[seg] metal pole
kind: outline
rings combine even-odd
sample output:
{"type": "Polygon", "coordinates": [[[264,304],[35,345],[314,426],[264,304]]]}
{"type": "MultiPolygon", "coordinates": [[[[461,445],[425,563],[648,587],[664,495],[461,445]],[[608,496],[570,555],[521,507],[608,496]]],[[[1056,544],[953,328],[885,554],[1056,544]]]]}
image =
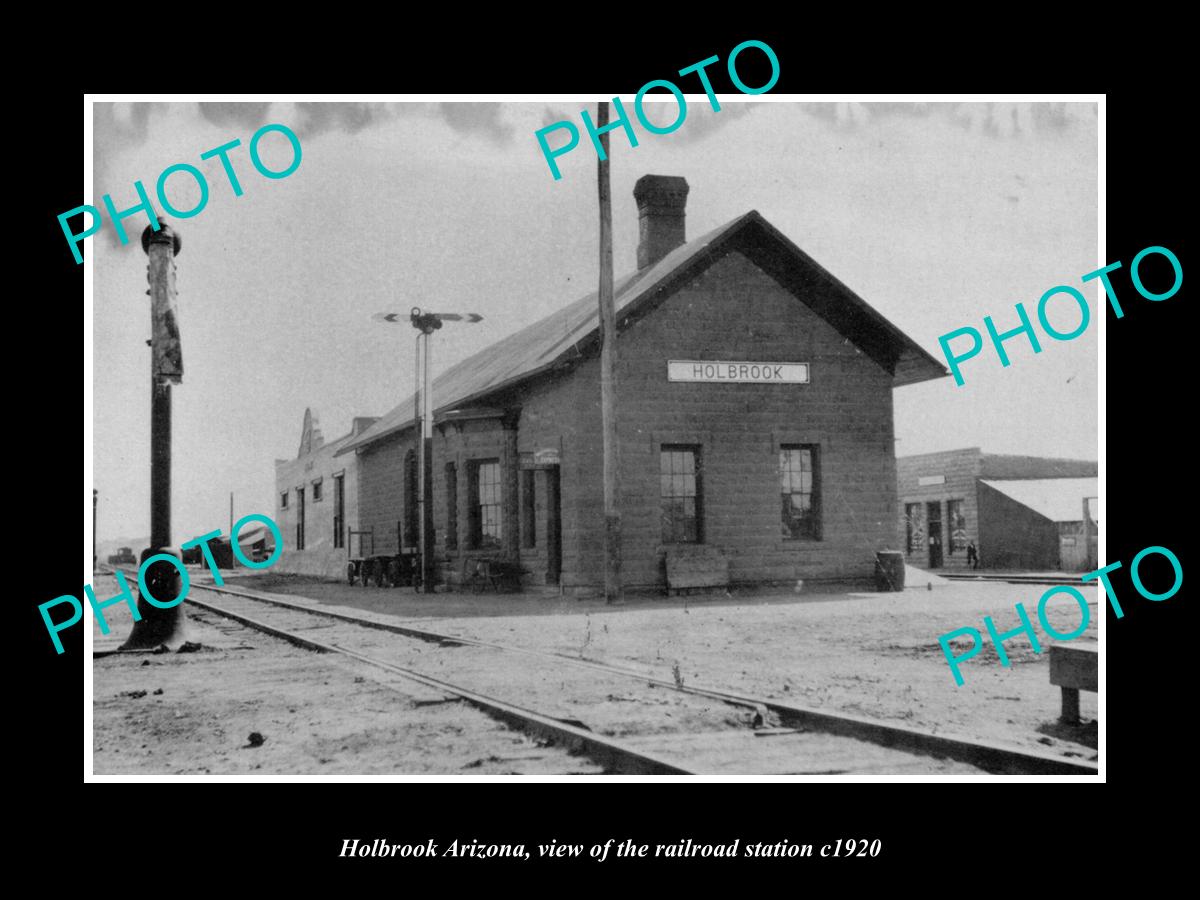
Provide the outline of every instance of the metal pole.
{"type": "Polygon", "coordinates": [[[428,336],[423,331],[418,333],[417,342],[417,392],[420,397],[420,411],[414,436],[417,446],[417,488],[418,536],[418,555],[420,575],[420,589],[423,593],[427,592],[425,551],[425,481],[424,477],[425,455],[424,427],[428,408],[424,375],[426,368],[423,364],[423,357],[428,351],[428,336]]]}
{"type": "Polygon", "coordinates": [[[432,521],[431,485],[432,461],[432,418],[433,402],[429,377],[430,334],[424,333],[424,351],[422,355],[422,404],[423,412],[421,434],[421,453],[419,471],[421,502],[419,506],[420,520],[420,536],[422,576],[422,592],[427,593],[432,591],[433,577],[434,536],[432,521]]]}
{"type": "Polygon", "coordinates": [[[415,350],[414,393],[414,434],[419,434],[421,426],[421,361],[420,357],[421,353],[421,344],[422,332],[418,331],[416,338],[415,350]]]}
{"type": "Polygon", "coordinates": [[[608,133],[602,129],[608,124],[608,102],[600,102],[597,111],[597,123],[603,150],[598,162],[598,184],[600,219],[600,264],[598,293],[601,342],[601,409],[603,444],[603,483],[605,526],[605,599],[610,604],[621,601],[621,518],[619,504],[619,458],[618,437],[615,413],[615,354],[616,331],[613,286],[612,221],[608,151],[609,147],[608,133]]]}
{"type": "Polygon", "coordinates": [[[96,544],[97,505],[98,503],[98,490],[93,489],[93,570],[95,569],[97,561],[96,544]]]}
{"type": "MultiPolygon", "coordinates": [[[[430,593],[434,580],[435,533],[432,508],[433,485],[432,472],[432,432],[434,404],[430,379],[430,334],[442,327],[443,320],[476,323],[482,320],[483,316],[473,313],[468,314],[424,312],[418,307],[412,307],[408,319],[417,331],[415,359],[414,398],[414,440],[417,444],[417,465],[418,554],[420,571],[420,591],[430,593]]],[[[398,322],[402,313],[377,313],[371,317],[377,321],[398,322]]]]}

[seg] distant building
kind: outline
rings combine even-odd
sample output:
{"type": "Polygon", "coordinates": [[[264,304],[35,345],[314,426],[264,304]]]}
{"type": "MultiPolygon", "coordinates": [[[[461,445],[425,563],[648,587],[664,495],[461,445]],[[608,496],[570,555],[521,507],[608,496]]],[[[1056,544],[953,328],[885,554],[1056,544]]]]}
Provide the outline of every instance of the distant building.
{"type": "Polygon", "coordinates": [[[966,569],[968,543],[975,542],[982,568],[1038,570],[1088,571],[1096,567],[1098,468],[1097,462],[983,453],[978,447],[897,458],[898,488],[907,559],[912,565],[924,568],[966,569]]]}
{"type": "Polygon", "coordinates": [[[270,528],[262,524],[245,526],[239,533],[238,538],[239,549],[245,557],[254,561],[262,561],[269,557],[275,550],[274,536],[270,528]]]}
{"type": "MultiPolygon", "coordinates": [[[[680,177],[644,176],[634,188],[639,212],[638,268],[615,280],[617,412],[620,448],[623,582],[629,588],[663,588],[669,569],[691,579],[733,584],[790,583],[799,579],[871,579],[877,551],[898,547],[892,393],[896,387],[945,376],[944,367],[753,210],[688,243],[685,239],[686,182],[680,177]]],[[[433,385],[434,411],[432,508],[440,579],[454,584],[482,556],[521,565],[525,583],[591,593],[605,583],[598,305],[592,292],[448,369],[433,385]]],[[[360,527],[371,529],[378,553],[418,544],[413,401],[409,399],[337,449],[337,460],[359,460],[360,527]]],[[[434,359],[453,338],[449,327],[432,337],[434,359]]]]}
{"type": "Polygon", "coordinates": [[[349,433],[332,442],[325,443],[315,412],[306,409],[299,449],[296,459],[275,461],[276,477],[276,507],[274,519],[283,534],[281,558],[271,567],[274,571],[340,578],[345,576],[350,546],[349,532],[357,521],[358,497],[358,468],[356,457],[335,457],[336,452],[377,420],[372,417],[355,417],[349,433]]]}

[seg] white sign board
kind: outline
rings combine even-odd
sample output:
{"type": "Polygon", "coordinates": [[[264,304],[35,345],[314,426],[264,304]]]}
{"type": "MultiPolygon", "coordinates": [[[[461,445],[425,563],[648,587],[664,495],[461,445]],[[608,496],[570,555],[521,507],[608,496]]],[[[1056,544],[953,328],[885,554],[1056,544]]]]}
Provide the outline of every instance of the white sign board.
{"type": "Polygon", "coordinates": [[[809,383],[809,364],[803,363],[697,360],[668,360],[668,380],[674,382],[700,382],[804,384],[809,383]]]}
{"type": "Polygon", "coordinates": [[[934,476],[920,476],[918,480],[919,486],[923,486],[940,485],[945,484],[945,475],[936,475],[934,476]]]}

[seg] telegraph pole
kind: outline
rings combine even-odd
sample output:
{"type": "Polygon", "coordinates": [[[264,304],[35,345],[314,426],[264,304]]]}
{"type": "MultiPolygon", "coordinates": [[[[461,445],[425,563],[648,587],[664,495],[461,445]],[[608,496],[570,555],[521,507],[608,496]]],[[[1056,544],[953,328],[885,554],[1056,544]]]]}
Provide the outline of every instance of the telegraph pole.
{"type": "Polygon", "coordinates": [[[619,504],[619,454],[615,407],[616,382],[615,377],[616,326],[613,287],[612,214],[608,152],[609,148],[608,132],[603,129],[608,123],[608,101],[598,103],[597,123],[602,149],[598,162],[598,183],[600,222],[599,284],[598,292],[601,345],[601,410],[603,443],[603,482],[605,529],[605,597],[608,604],[621,602],[621,518],[619,504]]]}

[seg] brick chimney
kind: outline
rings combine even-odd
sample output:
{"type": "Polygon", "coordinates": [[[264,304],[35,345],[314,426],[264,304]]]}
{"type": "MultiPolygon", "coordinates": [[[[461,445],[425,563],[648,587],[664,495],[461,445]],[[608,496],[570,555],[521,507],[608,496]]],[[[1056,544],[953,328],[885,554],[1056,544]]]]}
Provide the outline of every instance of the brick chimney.
{"type": "Polygon", "coordinates": [[[639,210],[639,239],[637,257],[639,271],[652,266],[672,251],[685,243],[685,216],[686,200],[689,188],[685,178],[677,176],[644,175],[635,183],[634,196],[639,210]]]}

